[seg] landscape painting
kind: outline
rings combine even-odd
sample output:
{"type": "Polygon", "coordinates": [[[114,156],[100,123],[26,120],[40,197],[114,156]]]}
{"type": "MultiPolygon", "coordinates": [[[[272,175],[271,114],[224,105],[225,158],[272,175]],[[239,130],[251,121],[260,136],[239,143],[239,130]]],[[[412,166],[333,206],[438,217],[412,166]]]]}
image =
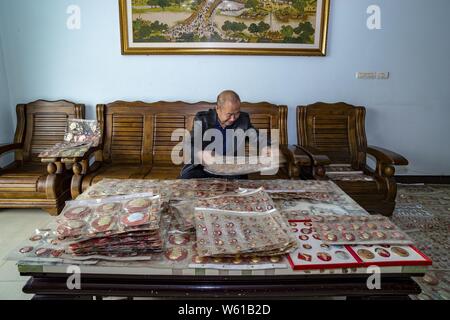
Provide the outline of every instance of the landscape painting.
{"type": "Polygon", "coordinates": [[[329,6],[329,0],[119,0],[122,35],[122,53],[127,54],[255,54],[278,55],[325,55],[329,6]]]}

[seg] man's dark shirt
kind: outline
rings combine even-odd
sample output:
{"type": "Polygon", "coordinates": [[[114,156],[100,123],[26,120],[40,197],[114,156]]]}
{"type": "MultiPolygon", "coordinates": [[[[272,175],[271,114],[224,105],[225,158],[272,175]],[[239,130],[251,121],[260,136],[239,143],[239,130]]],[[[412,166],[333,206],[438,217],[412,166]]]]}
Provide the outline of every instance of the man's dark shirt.
{"type": "MultiPolygon", "coordinates": [[[[241,111],[238,119],[231,125],[224,128],[221,127],[219,122],[217,113],[215,109],[210,109],[207,111],[202,111],[197,113],[194,120],[194,127],[191,133],[191,160],[190,164],[186,164],[183,168],[181,174],[182,175],[188,171],[202,165],[194,163],[200,163],[199,159],[195,159],[196,157],[194,150],[194,128],[201,124],[201,129],[202,135],[199,139],[202,141],[201,146],[201,150],[205,150],[205,148],[213,141],[203,141],[202,137],[207,130],[213,128],[219,129],[223,136],[223,147],[224,145],[223,153],[225,154],[227,150],[225,147],[227,142],[226,139],[226,130],[230,129],[233,130],[241,129],[245,132],[251,129],[255,130],[256,134],[258,134],[257,130],[251,123],[250,118],[248,113],[241,111]]],[[[237,155],[237,149],[239,146],[235,145],[234,155],[237,155]]],[[[270,140],[271,139],[267,138],[267,145],[270,145],[270,140]]]]}

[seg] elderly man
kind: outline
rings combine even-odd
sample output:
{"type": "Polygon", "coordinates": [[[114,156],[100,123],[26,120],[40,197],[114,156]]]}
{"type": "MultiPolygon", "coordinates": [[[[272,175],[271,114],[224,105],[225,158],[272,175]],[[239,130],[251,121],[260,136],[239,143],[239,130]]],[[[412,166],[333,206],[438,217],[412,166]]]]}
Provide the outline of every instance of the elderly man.
{"type": "MultiPolygon", "coordinates": [[[[216,108],[196,113],[194,121],[194,128],[191,133],[191,163],[185,165],[182,170],[180,176],[181,179],[203,178],[216,178],[220,177],[204,171],[203,164],[212,164],[216,156],[231,155],[237,156],[237,149],[243,145],[231,143],[233,141],[227,141],[227,131],[231,130],[235,132],[240,129],[245,133],[252,129],[257,135],[257,131],[252,125],[248,114],[240,110],[241,104],[240,97],[234,91],[226,90],[219,94],[217,101],[216,108]],[[221,152],[215,148],[215,154],[208,150],[205,150],[210,143],[209,139],[204,139],[205,133],[210,129],[215,129],[222,138],[221,152]],[[201,139],[200,150],[196,150],[195,145],[195,139],[201,139]],[[201,137],[198,136],[201,132],[201,137]]],[[[230,179],[244,179],[248,176],[225,176],[230,179]]],[[[268,153],[268,149],[263,151],[268,153]]]]}

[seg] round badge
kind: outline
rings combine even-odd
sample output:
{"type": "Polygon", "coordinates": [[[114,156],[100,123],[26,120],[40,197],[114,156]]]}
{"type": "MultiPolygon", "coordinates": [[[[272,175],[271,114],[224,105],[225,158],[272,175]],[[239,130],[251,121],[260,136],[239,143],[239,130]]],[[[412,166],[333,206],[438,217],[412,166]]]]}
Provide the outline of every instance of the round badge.
{"type": "Polygon", "coordinates": [[[312,237],[317,240],[321,240],[320,235],[318,234],[313,234],[312,237]]]}
{"type": "Polygon", "coordinates": [[[407,257],[409,256],[409,252],[406,250],[400,247],[393,247],[391,248],[392,252],[393,252],[399,256],[403,257],[407,257]]]}
{"type": "Polygon", "coordinates": [[[310,222],[304,222],[304,225],[308,227],[311,227],[312,225],[312,223],[310,222]]]}
{"type": "Polygon", "coordinates": [[[111,216],[102,216],[92,221],[91,226],[94,230],[96,232],[104,232],[109,230],[113,227],[116,220],[116,218],[111,216]]]}
{"type": "Polygon", "coordinates": [[[308,261],[309,263],[312,259],[312,256],[308,254],[304,253],[298,253],[298,259],[301,260],[308,261]]]}
{"type": "Polygon", "coordinates": [[[149,215],[148,213],[138,212],[134,212],[136,213],[132,213],[125,215],[121,216],[120,220],[123,225],[128,226],[137,226],[142,225],[148,223],[149,219],[149,215]]]}
{"type": "Polygon", "coordinates": [[[178,245],[182,245],[186,244],[189,240],[190,238],[188,234],[182,234],[184,235],[178,234],[173,234],[169,236],[169,242],[172,244],[178,245]]]}
{"type": "Polygon", "coordinates": [[[125,205],[125,209],[129,212],[131,213],[135,212],[142,211],[147,208],[151,205],[151,201],[147,199],[139,198],[140,199],[135,199],[131,200],[125,205]]]}
{"type": "Polygon", "coordinates": [[[312,246],[308,244],[304,244],[301,246],[305,249],[309,249],[307,250],[312,249],[312,246]]]}
{"type": "Polygon", "coordinates": [[[64,250],[60,249],[62,250],[51,250],[51,255],[56,258],[61,256],[64,252],[64,250]]]}
{"type": "Polygon", "coordinates": [[[343,233],[342,236],[346,241],[354,241],[356,237],[355,236],[354,234],[350,233],[346,232],[348,233],[343,233]]]}
{"type": "Polygon", "coordinates": [[[309,237],[306,235],[301,235],[300,234],[299,239],[305,241],[309,240],[309,237]]]}
{"type": "Polygon", "coordinates": [[[326,235],[325,233],[325,239],[329,241],[335,241],[337,240],[337,236],[336,235],[331,233],[327,233],[326,235]]]}
{"type": "Polygon", "coordinates": [[[33,241],[37,241],[42,240],[42,236],[40,235],[35,235],[31,237],[30,236],[29,240],[35,242],[33,241]]]}
{"type": "Polygon", "coordinates": [[[47,256],[51,254],[52,249],[46,248],[40,248],[36,250],[35,253],[38,256],[47,256]]]}
{"type": "Polygon", "coordinates": [[[365,240],[369,240],[371,239],[371,235],[369,233],[365,232],[360,232],[358,236],[360,238],[358,239],[365,240]]]}
{"type": "Polygon", "coordinates": [[[281,261],[281,257],[279,256],[271,256],[270,258],[270,262],[275,263],[277,263],[281,261]]]}
{"type": "Polygon", "coordinates": [[[369,222],[369,223],[366,224],[366,227],[371,230],[373,230],[377,229],[377,225],[374,223],[369,222]]]}
{"type": "Polygon", "coordinates": [[[390,253],[385,249],[381,248],[376,248],[375,251],[379,256],[386,258],[390,257],[390,253]]]}
{"type": "Polygon", "coordinates": [[[30,252],[34,249],[33,248],[32,246],[27,246],[22,248],[18,251],[23,254],[26,253],[30,252]]]}
{"type": "Polygon", "coordinates": [[[82,207],[78,207],[72,208],[64,212],[63,216],[67,219],[71,220],[75,220],[82,219],[91,213],[91,209],[88,207],[84,206],[82,207]]]}
{"type": "Polygon", "coordinates": [[[119,210],[121,208],[121,204],[119,203],[106,203],[101,205],[96,209],[96,213],[101,214],[108,214],[115,211],[119,210]]]}
{"type": "Polygon", "coordinates": [[[166,258],[167,258],[172,261],[180,261],[186,258],[188,253],[187,250],[181,247],[172,247],[167,250],[166,250],[165,254],[166,258]]]}
{"type": "Polygon", "coordinates": [[[323,249],[328,251],[329,249],[330,251],[330,246],[327,244],[322,244],[319,246],[323,249]]]}
{"type": "Polygon", "coordinates": [[[298,233],[299,230],[296,228],[291,228],[291,232],[294,233],[298,233]]]}
{"type": "Polygon", "coordinates": [[[242,259],[240,256],[237,256],[233,258],[232,263],[234,264],[238,264],[242,263],[243,260],[242,259]]]}
{"type": "Polygon", "coordinates": [[[375,257],[375,255],[370,251],[366,249],[359,249],[357,252],[358,255],[364,259],[374,259],[375,257]]]}
{"type": "Polygon", "coordinates": [[[83,221],[79,220],[68,220],[58,226],[56,232],[57,230],[58,235],[62,236],[63,237],[73,237],[79,235],[81,231],[85,226],[87,224],[83,221]]]}
{"type": "Polygon", "coordinates": [[[303,228],[299,231],[301,231],[301,233],[306,234],[311,234],[312,232],[313,231],[309,228],[303,228]]]}
{"type": "Polygon", "coordinates": [[[318,252],[317,255],[318,258],[323,261],[327,262],[331,260],[332,258],[330,254],[323,252],[318,252]]]}
{"type": "Polygon", "coordinates": [[[341,250],[337,251],[336,250],[335,254],[338,258],[342,260],[346,260],[350,259],[350,257],[348,253],[344,251],[339,251],[341,250]]]}
{"type": "Polygon", "coordinates": [[[396,239],[397,240],[401,240],[405,239],[405,237],[402,233],[395,231],[391,233],[392,238],[396,239]]]}
{"type": "Polygon", "coordinates": [[[381,240],[386,239],[386,234],[384,232],[380,231],[374,231],[373,233],[372,231],[372,236],[377,239],[381,240]]]}
{"type": "Polygon", "coordinates": [[[259,263],[261,260],[261,258],[257,256],[253,256],[252,258],[251,256],[250,262],[254,264],[259,263]]]}
{"type": "Polygon", "coordinates": [[[204,263],[206,259],[203,257],[201,257],[197,255],[195,256],[194,256],[192,260],[194,264],[195,263],[198,264],[202,264],[204,263]]]}

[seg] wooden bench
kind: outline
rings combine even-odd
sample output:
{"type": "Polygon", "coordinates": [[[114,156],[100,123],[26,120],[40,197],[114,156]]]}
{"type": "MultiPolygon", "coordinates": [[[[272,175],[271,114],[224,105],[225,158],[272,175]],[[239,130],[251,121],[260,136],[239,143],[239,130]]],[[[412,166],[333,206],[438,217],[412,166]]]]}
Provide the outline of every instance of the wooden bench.
{"type": "Polygon", "coordinates": [[[70,183],[72,175],[72,170],[68,170],[57,158],[48,163],[42,163],[39,157],[39,153],[55,144],[63,141],[68,118],[84,118],[86,106],[66,101],[58,101],[52,102],[39,100],[31,103],[17,105],[17,126],[13,144],[0,146],[0,156],[15,151],[15,158],[13,162],[4,168],[0,168],[0,208],[41,208],[54,215],[59,214],[65,203],[70,197],[70,183]]]}
{"type": "MultiPolygon", "coordinates": [[[[216,107],[214,103],[202,102],[195,103],[177,102],[159,102],[151,103],[118,101],[108,104],[101,104],[97,106],[97,118],[101,125],[102,131],[102,142],[100,147],[91,150],[82,158],[65,159],[65,163],[73,163],[74,175],[71,188],[72,198],[76,197],[90,186],[104,178],[135,179],[175,179],[179,175],[182,165],[177,166],[172,163],[171,156],[172,149],[179,142],[171,141],[171,135],[174,129],[192,129],[194,117],[197,112],[216,107]],[[91,156],[95,156],[95,162],[90,165],[89,160],[91,156]]],[[[258,103],[243,103],[242,110],[249,113],[253,124],[258,129],[280,129],[280,149],[286,160],[286,166],[276,174],[278,178],[286,178],[298,176],[298,166],[303,161],[309,164],[309,157],[300,151],[287,145],[287,107],[264,102],[258,103]],[[294,152],[297,153],[294,163],[294,152]]],[[[274,176],[258,176],[251,178],[274,178],[274,176]]]]}

